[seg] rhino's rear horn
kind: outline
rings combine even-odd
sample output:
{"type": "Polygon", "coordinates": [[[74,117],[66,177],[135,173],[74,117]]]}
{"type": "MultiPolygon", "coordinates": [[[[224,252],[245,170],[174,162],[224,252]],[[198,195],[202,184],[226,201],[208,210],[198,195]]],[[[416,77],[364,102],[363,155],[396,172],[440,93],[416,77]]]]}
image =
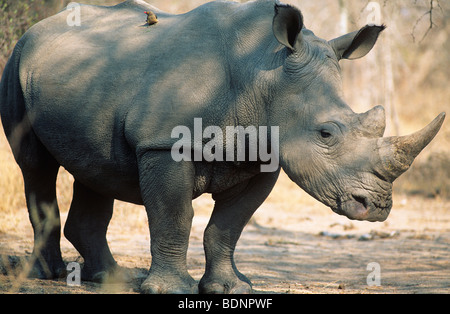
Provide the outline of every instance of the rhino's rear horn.
{"type": "Polygon", "coordinates": [[[391,182],[392,182],[410,167],[415,158],[432,140],[440,129],[447,114],[441,112],[431,123],[421,130],[408,136],[381,138],[378,140],[379,155],[381,159],[383,176],[391,182]]]}
{"type": "Polygon", "coordinates": [[[377,106],[364,113],[358,114],[358,119],[361,125],[362,129],[367,135],[367,136],[377,138],[382,137],[385,131],[386,126],[385,109],[381,106],[377,106]]]}

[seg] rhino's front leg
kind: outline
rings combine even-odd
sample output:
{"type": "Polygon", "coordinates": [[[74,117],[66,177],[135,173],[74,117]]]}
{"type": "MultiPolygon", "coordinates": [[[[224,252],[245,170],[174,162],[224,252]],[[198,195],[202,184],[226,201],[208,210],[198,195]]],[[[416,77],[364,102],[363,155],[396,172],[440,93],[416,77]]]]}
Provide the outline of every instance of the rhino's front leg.
{"type": "Polygon", "coordinates": [[[192,201],[193,185],[195,171],[191,162],[177,162],[173,161],[169,152],[154,152],[150,151],[139,158],[139,170],[141,193],[148,216],[151,239],[151,248],[152,260],[148,278],[142,283],[141,290],[145,293],[198,293],[197,283],[189,274],[187,270],[186,258],[193,215],[192,201]]]}
{"type": "Polygon", "coordinates": [[[234,260],[234,253],[235,247],[243,229],[256,210],[264,201],[270,193],[277,180],[279,174],[279,170],[273,173],[262,173],[230,191],[217,195],[213,195],[216,201],[213,213],[204,235],[204,246],[206,258],[206,271],[200,282],[199,287],[200,293],[251,293],[252,289],[250,280],[237,270],[234,260]]]}

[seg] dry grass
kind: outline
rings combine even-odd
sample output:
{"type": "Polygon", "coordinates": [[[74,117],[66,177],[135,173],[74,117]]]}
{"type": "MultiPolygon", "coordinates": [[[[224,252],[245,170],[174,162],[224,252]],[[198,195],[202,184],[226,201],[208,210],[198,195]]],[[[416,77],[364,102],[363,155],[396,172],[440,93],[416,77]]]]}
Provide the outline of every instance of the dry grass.
{"type": "Polygon", "coordinates": [[[23,182],[21,178],[21,173],[19,168],[15,162],[14,158],[4,135],[2,131],[0,138],[0,163],[1,167],[0,178],[0,213],[10,213],[17,208],[25,206],[25,200],[23,194],[23,182]]]}

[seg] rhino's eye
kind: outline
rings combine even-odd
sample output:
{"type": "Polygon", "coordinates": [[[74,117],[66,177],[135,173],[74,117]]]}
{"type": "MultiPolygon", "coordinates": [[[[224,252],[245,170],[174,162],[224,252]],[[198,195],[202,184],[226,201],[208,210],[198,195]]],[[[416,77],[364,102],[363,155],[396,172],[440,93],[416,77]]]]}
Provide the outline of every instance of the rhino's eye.
{"type": "Polygon", "coordinates": [[[325,130],[321,130],[320,133],[321,137],[325,139],[330,138],[332,135],[329,131],[325,130]]]}
{"type": "Polygon", "coordinates": [[[335,145],[339,140],[341,132],[340,133],[340,128],[337,123],[333,122],[326,122],[318,127],[317,132],[318,144],[321,146],[326,147],[330,147],[335,145]]]}

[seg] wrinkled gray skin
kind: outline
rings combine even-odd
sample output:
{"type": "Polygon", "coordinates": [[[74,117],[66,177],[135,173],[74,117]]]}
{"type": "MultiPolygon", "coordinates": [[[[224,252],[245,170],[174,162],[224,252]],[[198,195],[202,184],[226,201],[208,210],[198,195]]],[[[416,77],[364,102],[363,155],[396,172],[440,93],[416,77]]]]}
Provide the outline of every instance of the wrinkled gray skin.
{"type": "Polygon", "coordinates": [[[351,219],[381,221],[386,220],[392,205],[392,183],[412,162],[439,130],[446,114],[441,114],[427,127],[411,136],[383,138],[385,120],[383,107],[377,107],[363,114],[355,114],[343,99],[339,59],[357,59],[368,53],[384,27],[370,26],[328,42],[317,37],[303,26],[302,16],[296,8],[279,4],[272,0],[262,0],[243,4],[224,2],[209,3],[183,15],[166,14],[143,2],[128,1],[113,7],[81,6],[81,27],[69,27],[66,22],[69,11],[64,11],[33,26],[18,43],[5,69],[1,84],[0,111],[4,128],[24,177],[26,198],[35,235],[34,257],[38,256],[31,275],[43,278],[63,277],[65,266],[61,258],[59,213],[55,193],[55,179],[61,165],[75,177],[73,201],[63,233],[86,260],[81,277],[86,280],[101,280],[118,268],[107,245],[106,232],[112,214],[114,198],[146,206],[149,220],[152,261],[148,277],[142,285],[143,292],[156,293],[194,292],[213,293],[239,293],[252,291],[250,281],[237,270],[233,258],[236,243],[246,223],[272,190],[280,172],[260,173],[260,162],[174,162],[169,151],[176,140],[171,138],[171,130],[178,125],[192,126],[195,117],[202,117],[204,126],[280,126],[280,165],[293,181],[332,210],[351,219]],[[206,271],[198,285],[187,272],[186,255],[193,213],[191,200],[203,193],[212,193],[215,203],[213,214],[204,234],[206,271]],[[159,22],[151,27],[145,26],[145,13],[149,9],[157,14],[159,22]]]}

